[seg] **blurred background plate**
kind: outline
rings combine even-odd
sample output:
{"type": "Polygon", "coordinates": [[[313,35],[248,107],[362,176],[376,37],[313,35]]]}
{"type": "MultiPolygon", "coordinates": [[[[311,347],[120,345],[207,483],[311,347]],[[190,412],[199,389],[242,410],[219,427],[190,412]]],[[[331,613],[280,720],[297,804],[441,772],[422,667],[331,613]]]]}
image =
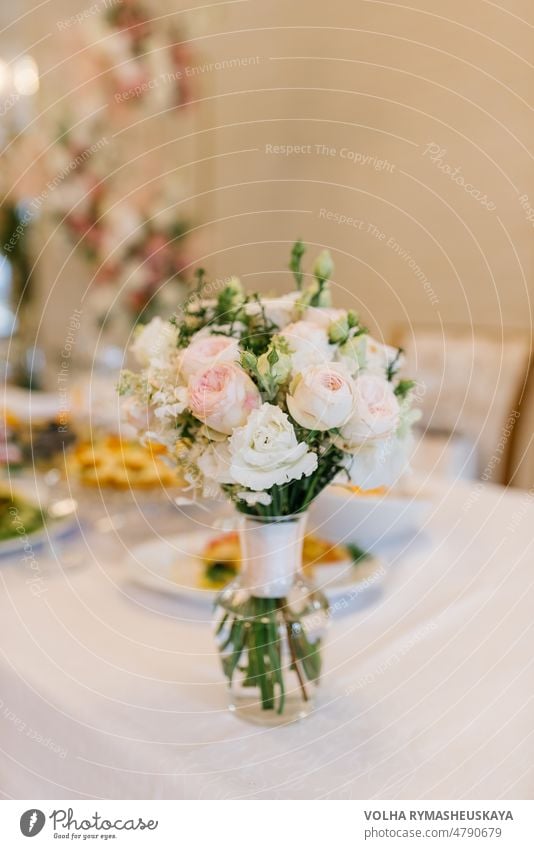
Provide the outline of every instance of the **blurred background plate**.
{"type": "Polygon", "coordinates": [[[5,560],[30,549],[35,552],[47,544],[74,535],[78,529],[77,502],[71,498],[53,498],[50,492],[43,486],[30,479],[20,479],[13,482],[4,481],[1,488],[3,496],[12,496],[16,501],[8,503],[4,497],[1,509],[6,513],[14,507],[17,511],[14,536],[0,540],[0,559],[5,560]],[[42,515],[42,521],[33,521],[40,511],[42,515]]]}

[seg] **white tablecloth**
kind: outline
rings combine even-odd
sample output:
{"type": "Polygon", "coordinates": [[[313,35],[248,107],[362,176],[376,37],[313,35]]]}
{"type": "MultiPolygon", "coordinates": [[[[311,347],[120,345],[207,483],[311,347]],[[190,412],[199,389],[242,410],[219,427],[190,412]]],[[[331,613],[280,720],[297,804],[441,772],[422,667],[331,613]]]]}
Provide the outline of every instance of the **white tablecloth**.
{"type": "MultiPolygon", "coordinates": [[[[116,532],[87,531],[83,542],[84,568],[57,569],[35,554],[41,570],[40,595],[33,595],[28,584],[29,564],[20,562],[1,565],[0,748],[0,789],[7,798],[532,798],[534,791],[533,756],[534,502],[526,493],[489,487],[479,492],[475,483],[441,487],[432,517],[419,537],[390,555],[381,594],[334,620],[325,654],[325,675],[316,713],[301,724],[266,730],[242,723],[226,711],[226,695],[208,624],[211,612],[142,591],[125,582],[121,557],[134,540],[150,533],[149,523],[138,517],[116,532]]],[[[156,525],[167,511],[162,508],[150,520],[156,525]]],[[[192,521],[179,525],[191,530],[192,521]]]]}

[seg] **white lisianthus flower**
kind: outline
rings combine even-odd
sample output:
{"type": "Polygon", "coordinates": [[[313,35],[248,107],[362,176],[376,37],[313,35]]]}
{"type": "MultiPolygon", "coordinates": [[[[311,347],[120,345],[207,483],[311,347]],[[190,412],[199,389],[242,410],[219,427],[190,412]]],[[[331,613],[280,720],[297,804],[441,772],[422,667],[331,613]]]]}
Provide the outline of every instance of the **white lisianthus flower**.
{"type": "Polygon", "coordinates": [[[379,342],[368,334],[360,338],[365,340],[363,356],[364,358],[364,367],[367,372],[383,375],[387,373],[388,368],[396,361],[396,371],[403,365],[404,359],[399,353],[399,349],[379,342]]]}
{"type": "Polygon", "coordinates": [[[234,482],[230,473],[230,464],[231,458],[229,440],[225,438],[224,440],[209,444],[200,454],[197,460],[197,465],[204,478],[208,481],[213,481],[219,484],[226,484],[234,482]]]}
{"type": "Polygon", "coordinates": [[[243,425],[247,420],[251,411],[259,407],[261,403],[260,392],[246,372],[239,366],[233,363],[220,363],[192,376],[188,385],[188,405],[193,415],[215,431],[231,435],[235,428],[243,425]]]}
{"type": "Polygon", "coordinates": [[[302,294],[298,291],[297,291],[275,298],[261,297],[261,302],[253,301],[248,302],[245,306],[246,313],[250,316],[254,316],[261,315],[262,310],[268,320],[276,324],[278,328],[282,329],[292,322],[296,316],[297,312],[297,302],[302,294]]]}
{"type": "Polygon", "coordinates": [[[240,354],[238,340],[224,335],[204,335],[197,338],[193,338],[188,347],[181,352],[178,359],[180,372],[187,380],[195,374],[203,371],[216,364],[226,362],[238,362],[240,354]]]}
{"type": "Polygon", "coordinates": [[[313,473],[317,469],[318,459],[316,454],[308,450],[306,443],[299,443],[293,427],[287,415],[276,406],[266,403],[251,413],[245,425],[237,429],[230,438],[230,446],[232,458],[230,469],[233,480],[249,489],[256,491],[268,490],[275,485],[282,485],[313,473]]]}
{"type": "Polygon", "coordinates": [[[148,323],[137,330],[134,342],[130,349],[142,367],[165,367],[168,363],[168,358],[171,352],[176,348],[177,340],[177,332],[174,326],[158,317],[155,317],[148,323]]]}
{"type": "Polygon", "coordinates": [[[290,385],[286,401],[290,413],[297,423],[310,430],[324,431],[340,427],[348,421],[354,409],[355,399],[354,384],[349,374],[341,364],[333,363],[327,365],[311,366],[295,377],[290,385]]]}
{"type": "Polygon", "coordinates": [[[123,435],[127,438],[131,435],[130,427],[135,433],[142,433],[150,429],[154,423],[154,418],[153,411],[147,404],[143,404],[134,396],[129,396],[122,399],[120,405],[120,419],[121,429],[124,427],[123,435]]]}
{"type": "Polygon", "coordinates": [[[394,485],[409,468],[410,457],[413,449],[413,436],[409,433],[400,438],[395,434],[387,438],[368,441],[355,452],[347,469],[351,482],[362,489],[373,489],[378,487],[394,485]]]}
{"type": "Polygon", "coordinates": [[[385,378],[372,374],[360,374],[354,382],[355,402],[353,414],[345,425],[341,428],[340,435],[335,441],[338,445],[351,453],[369,439],[383,438],[395,432],[399,424],[400,416],[400,407],[391,385],[385,378]]]}
{"type": "MultiPolygon", "coordinates": [[[[350,338],[343,344],[338,349],[336,353],[336,360],[343,364],[353,376],[365,365],[366,337],[365,333],[350,338]]],[[[381,374],[385,374],[384,370],[381,374]]]]}
{"type": "Polygon", "coordinates": [[[329,343],[327,334],[324,329],[306,321],[298,321],[287,326],[280,335],[287,343],[292,363],[292,374],[294,375],[304,370],[307,366],[325,363],[331,360],[332,349],[329,343]]]}
{"type": "Polygon", "coordinates": [[[302,319],[328,331],[330,325],[344,318],[347,319],[347,310],[324,307],[307,307],[303,314],[302,319]]]}
{"type": "Polygon", "coordinates": [[[152,401],[155,417],[161,421],[175,418],[186,409],[188,400],[187,389],[183,385],[178,387],[160,390],[153,395],[152,401]]]}

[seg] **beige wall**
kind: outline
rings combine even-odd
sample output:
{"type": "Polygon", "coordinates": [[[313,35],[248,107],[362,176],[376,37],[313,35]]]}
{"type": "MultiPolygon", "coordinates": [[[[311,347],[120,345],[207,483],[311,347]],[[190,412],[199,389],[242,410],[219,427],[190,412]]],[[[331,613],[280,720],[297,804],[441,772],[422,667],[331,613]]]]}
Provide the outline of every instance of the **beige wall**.
{"type": "MultiPolygon", "coordinates": [[[[289,247],[296,235],[311,243],[311,252],[329,246],[336,260],[336,280],[345,303],[358,303],[372,325],[387,334],[398,321],[470,323],[494,326],[530,327],[533,229],[518,199],[526,193],[534,207],[532,155],[533,15],[528,0],[507,0],[499,5],[487,2],[411,3],[409,9],[393,2],[283,2],[279,0],[220,3],[210,19],[202,12],[201,34],[195,44],[200,64],[223,63],[217,68],[199,70],[201,106],[191,128],[197,142],[186,147],[177,140],[160,162],[205,160],[198,166],[186,165],[198,195],[192,209],[197,220],[205,220],[198,251],[213,274],[236,272],[264,288],[281,288],[289,247]],[[487,209],[434,164],[424,150],[431,143],[446,151],[441,161],[460,172],[496,209],[487,209]],[[269,151],[268,145],[304,145],[307,152],[286,156],[269,151]],[[353,217],[362,223],[357,227],[320,217],[324,215],[353,217]],[[345,157],[349,152],[367,160],[356,163],[345,157]]],[[[54,20],[91,5],[83,0],[52,0],[34,10],[30,2],[16,4],[30,13],[0,37],[0,45],[15,40],[23,46],[44,39],[34,49],[45,69],[54,61],[54,20]]],[[[136,144],[154,144],[149,127],[137,131],[136,144]]],[[[175,12],[175,2],[148,3],[152,10],[175,12]]],[[[170,139],[184,134],[178,121],[168,129],[170,139]]],[[[42,95],[48,100],[53,79],[50,75],[42,95]]],[[[65,289],[72,283],[64,277],[59,286],[65,289]]]]}
{"type": "Polygon", "coordinates": [[[532,230],[518,199],[526,193],[534,207],[532,155],[533,24],[531,4],[507,0],[504,12],[488,2],[411,3],[411,10],[396,3],[368,2],[293,3],[253,1],[229,5],[223,33],[205,41],[206,52],[220,61],[259,56],[259,64],[218,71],[215,81],[218,96],[213,117],[218,126],[213,147],[227,155],[217,160],[217,189],[213,199],[217,226],[210,228],[210,249],[217,252],[217,271],[223,274],[235,268],[266,286],[277,285],[277,275],[285,266],[290,241],[299,234],[316,248],[329,246],[336,259],[336,282],[345,292],[345,303],[356,301],[385,332],[400,320],[530,327],[529,294],[532,290],[532,230]],[[489,209],[438,168],[439,161],[455,169],[496,209],[489,209]],[[304,145],[306,152],[287,156],[268,153],[270,145],[304,145]],[[322,219],[320,210],[361,220],[359,228],[322,219]],[[430,143],[447,152],[434,163],[425,150],[430,143]],[[346,157],[349,151],[368,158],[358,164],[346,157]],[[382,160],[381,171],[372,165],[382,160]]]}

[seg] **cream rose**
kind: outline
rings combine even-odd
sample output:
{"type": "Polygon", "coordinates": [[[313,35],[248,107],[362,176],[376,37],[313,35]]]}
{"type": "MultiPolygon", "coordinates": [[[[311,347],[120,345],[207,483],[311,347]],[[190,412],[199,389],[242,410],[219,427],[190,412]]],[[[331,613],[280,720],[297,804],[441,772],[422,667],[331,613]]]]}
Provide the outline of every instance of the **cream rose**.
{"type": "Polygon", "coordinates": [[[386,379],[374,374],[362,374],[354,381],[355,397],[354,412],[346,424],[342,427],[338,443],[348,451],[353,451],[369,439],[382,438],[390,435],[397,429],[400,419],[400,407],[391,385],[386,379]]]}
{"type": "Polygon", "coordinates": [[[192,376],[188,385],[188,405],[194,416],[214,430],[226,434],[231,434],[235,428],[244,425],[251,411],[260,406],[261,397],[258,389],[243,369],[234,363],[220,363],[192,376]]]}
{"type": "Polygon", "coordinates": [[[238,340],[224,335],[204,335],[199,338],[193,338],[189,346],[179,354],[179,369],[181,373],[187,380],[197,373],[205,370],[211,366],[221,363],[232,362],[239,362],[239,349],[238,340]]]}
{"type": "Polygon", "coordinates": [[[312,323],[305,321],[298,321],[287,326],[279,335],[287,341],[292,363],[292,374],[294,375],[302,371],[308,366],[328,362],[331,358],[332,348],[329,343],[326,331],[322,328],[312,323]]]}
{"type": "Polygon", "coordinates": [[[352,379],[342,365],[335,363],[309,367],[293,379],[286,400],[289,411],[297,423],[310,430],[324,431],[340,427],[347,422],[353,411],[355,401],[354,386],[352,379]]]}
{"type": "Polygon", "coordinates": [[[298,443],[293,426],[287,415],[276,406],[266,403],[251,413],[246,424],[234,432],[230,439],[231,460],[230,469],[233,480],[253,491],[265,491],[276,485],[281,485],[311,474],[316,470],[318,461],[316,453],[309,451],[306,443],[298,443]]]}

